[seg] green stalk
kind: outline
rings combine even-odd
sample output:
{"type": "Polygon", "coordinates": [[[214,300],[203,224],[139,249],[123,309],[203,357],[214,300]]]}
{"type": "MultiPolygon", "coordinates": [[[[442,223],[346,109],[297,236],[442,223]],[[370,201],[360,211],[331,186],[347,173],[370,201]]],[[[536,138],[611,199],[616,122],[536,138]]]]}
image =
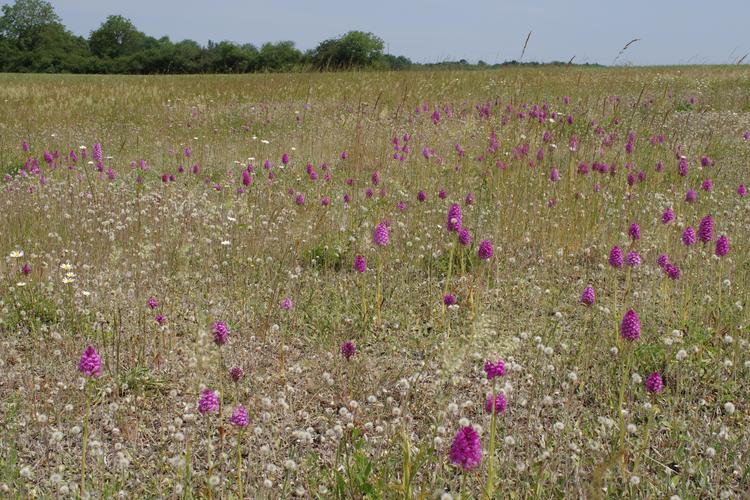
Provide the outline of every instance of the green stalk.
{"type": "Polygon", "coordinates": [[[465,470],[463,470],[462,473],[462,477],[461,484],[458,497],[458,500],[461,500],[463,497],[463,493],[465,488],[467,475],[465,470]]]}
{"type": "Polygon", "coordinates": [[[183,486],[186,491],[188,490],[192,482],[191,454],[190,440],[188,439],[186,447],[185,456],[185,471],[184,482],[183,486]]]}
{"type": "Polygon", "coordinates": [[[210,500],[212,497],[212,488],[210,482],[211,477],[213,468],[211,447],[212,435],[211,420],[209,416],[207,419],[207,426],[208,430],[207,437],[207,460],[208,464],[207,479],[207,496],[210,500]]]}
{"type": "Polygon", "coordinates": [[[650,434],[653,423],[656,410],[654,405],[649,412],[649,416],[645,431],[645,436],[643,445],[641,446],[640,453],[636,456],[632,472],[635,476],[642,457],[646,455],[645,454],[649,444],[650,438],[650,434]]]}
{"type": "Polygon", "coordinates": [[[402,445],[403,449],[404,459],[402,477],[402,487],[405,499],[411,498],[410,486],[411,482],[411,465],[410,446],[405,428],[402,429],[403,441],[402,445]]]}
{"type": "MultiPolygon", "coordinates": [[[[455,251],[455,245],[451,245],[451,247],[449,255],[448,270],[444,287],[443,295],[447,294],[449,289],[452,272],[453,262],[455,251]]],[[[442,306],[443,319],[445,317],[446,307],[444,303],[442,306]]]]}
{"type": "Polygon", "coordinates": [[[377,323],[378,328],[381,324],[382,318],[381,304],[382,306],[382,290],[383,286],[382,282],[383,278],[383,261],[380,252],[378,254],[378,261],[377,284],[376,301],[377,323]]]}
{"type": "Polygon", "coordinates": [[[84,422],[81,467],[81,483],[80,487],[82,496],[85,492],[86,474],[86,459],[89,431],[90,409],[89,384],[88,379],[84,388],[86,403],[86,408],[84,422]]]}
{"type": "Polygon", "coordinates": [[[240,429],[238,438],[237,449],[237,479],[238,485],[239,499],[242,500],[244,496],[243,493],[242,468],[242,458],[241,447],[243,435],[243,431],[244,430],[240,429]]]}
{"type": "Polygon", "coordinates": [[[626,272],[626,276],[625,287],[623,295],[623,304],[627,304],[627,298],[631,283],[631,267],[627,266],[626,272]]]}
{"type": "Polygon", "coordinates": [[[491,405],[491,414],[490,437],[488,455],[489,453],[488,462],[488,473],[486,495],[488,499],[492,499],[494,496],[494,487],[495,483],[494,478],[494,456],[495,446],[496,424],[496,412],[495,403],[496,393],[493,387],[491,405]]]}
{"type": "MultiPolygon", "coordinates": [[[[719,287],[718,291],[717,312],[717,318],[721,318],[721,312],[722,292],[723,270],[724,261],[721,256],[719,259],[719,287]]],[[[718,319],[717,322],[718,324],[718,319]]]]}
{"type": "Polygon", "coordinates": [[[619,391],[618,408],[618,417],[620,426],[619,447],[621,458],[621,467],[624,467],[625,455],[625,421],[623,413],[623,409],[625,396],[625,390],[628,379],[628,375],[631,369],[633,349],[623,340],[623,348],[628,352],[626,353],[627,361],[623,367],[619,391]]]}
{"type": "Polygon", "coordinates": [[[459,250],[459,254],[461,270],[461,276],[465,275],[465,260],[464,262],[465,252],[463,245],[459,250]]]}
{"type": "Polygon", "coordinates": [[[364,276],[360,281],[361,296],[362,306],[362,315],[363,325],[366,325],[367,321],[367,309],[366,290],[364,280],[364,276]]]}

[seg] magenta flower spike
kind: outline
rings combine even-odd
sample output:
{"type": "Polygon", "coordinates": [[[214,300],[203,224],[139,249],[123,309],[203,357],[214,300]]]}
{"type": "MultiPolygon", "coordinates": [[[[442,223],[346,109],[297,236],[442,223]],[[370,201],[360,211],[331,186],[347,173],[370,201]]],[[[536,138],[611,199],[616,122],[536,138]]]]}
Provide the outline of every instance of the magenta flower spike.
{"type": "Polygon", "coordinates": [[[722,234],[717,240],[715,250],[716,256],[720,257],[726,256],[729,252],[730,248],[728,237],[722,234]]]}
{"type": "Polygon", "coordinates": [[[367,267],[366,260],[364,256],[362,255],[356,255],[354,260],[354,264],[353,266],[356,272],[360,273],[364,273],[366,271],[367,267]]]}
{"type": "Polygon", "coordinates": [[[204,415],[208,413],[218,413],[220,404],[218,396],[216,392],[210,389],[205,389],[201,394],[198,403],[198,412],[204,415]]]}
{"type": "Polygon", "coordinates": [[[387,225],[381,221],[376,227],[373,234],[373,242],[378,246],[385,246],[389,245],[390,241],[389,232],[387,225]]]}
{"type": "Polygon", "coordinates": [[[237,427],[243,428],[249,426],[249,418],[246,410],[243,405],[240,404],[235,407],[229,420],[231,424],[237,427]]]}
{"type": "Polygon", "coordinates": [[[629,309],[625,314],[621,323],[620,328],[621,337],[626,340],[633,341],[640,339],[641,329],[641,323],[638,314],[633,309],[629,309]]]}
{"type": "Polygon", "coordinates": [[[663,391],[664,386],[663,381],[661,375],[657,372],[652,372],[647,378],[645,382],[645,387],[648,392],[653,393],[659,393],[663,391]]]}
{"type": "Polygon", "coordinates": [[[82,354],[79,361],[78,367],[78,371],[89,377],[98,378],[101,374],[101,359],[96,349],[92,345],[88,345],[82,354]]]}
{"type": "Polygon", "coordinates": [[[595,289],[591,286],[587,286],[584,290],[581,296],[581,301],[584,305],[589,306],[593,305],[595,301],[595,289]]]}
{"type": "Polygon", "coordinates": [[[229,331],[227,326],[225,322],[221,321],[214,322],[212,330],[214,338],[214,342],[219,346],[224,345],[228,341],[229,331]]]}
{"type": "Polygon", "coordinates": [[[244,370],[239,366],[233,366],[229,371],[230,378],[235,382],[239,382],[244,376],[244,370]]]}
{"type": "Polygon", "coordinates": [[[458,242],[463,246],[467,246],[471,245],[472,240],[471,235],[468,229],[464,228],[460,228],[458,232],[458,242]]]}
{"type": "Polygon", "coordinates": [[[342,343],[341,348],[341,353],[344,358],[348,361],[356,352],[356,347],[353,341],[349,340],[342,343]]]}
{"type": "Polygon", "coordinates": [[[640,228],[638,224],[637,223],[633,223],[629,228],[628,232],[628,236],[634,241],[639,240],[641,236],[640,228]]]}
{"type": "MultiPolygon", "coordinates": [[[[494,410],[496,415],[505,414],[506,411],[507,403],[505,396],[501,393],[497,393],[494,398],[494,410]]],[[[486,399],[485,407],[485,411],[487,414],[491,414],[493,410],[493,398],[490,394],[486,399]]]]}
{"type": "Polygon", "coordinates": [[[466,471],[476,468],[480,464],[482,456],[481,444],[479,436],[473,428],[469,426],[465,426],[460,429],[456,435],[452,444],[449,456],[451,463],[461,467],[466,471]]]}
{"type": "Polygon", "coordinates": [[[694,229],[692,226],[688,226],[683,232],[682,236],[682,240],[683,244],[687,246],[691,246],[695,244],[696,240],[696,234],[694,229]]]}
{"type": "Polygon", "coordinates": [[[609,259],[609,263],[611,267],[616,268],[620,268],[624,265],[624,261],[622,249],[618,246],[613,246],[610,252],[609,259]]]}
{"type": "Polygon", "coordinates": [[[706,243],[710,242],[713,238],[713,220],[711,216],[707,215],[700,221],[699,225],[698,234],[698,238],[702,243],[706,243]]]}
{"type": "Polygon", "coordinates": [[[641,258],[639,253],[635,251],[630,251],[627,255],[625,259],[625,263],[630,267],[636,267],[640,265],[641,263],[641,258]]]}
{"type": "Polygon", "coordinates": [[[447,227],[448,231],[453,232],[457,232],[462,226],[462,213],[460,205],[453,203],[449,209],[448,214],[448,218],[447,227]]]}
{"type": "Polygon", "coordinates": [[[505,376],[505,365],[503,360],[498,359],[494,361],[489,360],[485,362],[484,369],[488,380],[492,380],[497,377],[505,376]]]}
{"type": "Polygon", "coordinates": [[[492,244],[490,240],[482,240],[479,245],[477,252],[477,256],[482,260],[489,260],[494,256],[494,252],[492,244]]]}
{"type": "Polygon", "coordinates": [[[672,208],[670,207],[669,207],[663,212],[662,217],[662,223],[667,224],[668,224],[674,220],[675,216],[672,208]]]}

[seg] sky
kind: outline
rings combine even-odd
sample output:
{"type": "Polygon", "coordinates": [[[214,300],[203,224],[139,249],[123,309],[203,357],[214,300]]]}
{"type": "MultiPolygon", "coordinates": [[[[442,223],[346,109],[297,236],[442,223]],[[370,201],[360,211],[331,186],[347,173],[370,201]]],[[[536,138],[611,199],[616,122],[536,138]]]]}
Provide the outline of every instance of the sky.
{"type": "Polygon", "coordinates": [[[87,36],[110,14],[119,14],[131,19],[140,30],[156,38],[167,35],[174,41],[190,38],[204,45],[208,40],[260,44],[269,41],[292,40],[302,50],[313,48],[321,41],[354,30],[372,32],[385,41],[387,52],[408,57],[417,62],[432,62],[463,59],[491,63],[520,58],[526,35],[532,31],[523,61],[569,61],[575,55],[574,62],[612,64],[625,44],[635,38],[640,38],[617,59],[617,64],[628,63],[638,65],[732,63],[750,51],[750,0],[632,0],[616,2],[607,0],[273,0],[52,0],[53,5],[67,27],[76,34],[87,36]]]}

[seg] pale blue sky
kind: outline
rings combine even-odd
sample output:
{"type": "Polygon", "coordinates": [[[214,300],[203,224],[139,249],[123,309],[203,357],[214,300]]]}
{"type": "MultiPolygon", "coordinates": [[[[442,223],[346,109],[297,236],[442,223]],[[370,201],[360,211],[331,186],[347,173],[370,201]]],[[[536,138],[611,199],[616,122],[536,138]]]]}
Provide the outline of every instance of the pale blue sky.
{"type": "Polygon", "coordinates": [[[354,29],[373,32],[384,39],[390,52],[422,62],[464,58],[473,62],[480,59],[490,63],[519,58],[526,34],[533,30],[524,60],[568,60],[575,55],[575,61],[611,64],[624,44],[634,38],[642,38],[622,55],[619,61],[644,64],[731,63],[750,51],[750,0],[633,0],[622,2],[603,0],[369,0],[52,0],[53,5],[67,27],[77,34],[87,35],[110,14],[120,14],[131,19],[139,29],[152,36],[168,35],[173,41],[190,38],[199,42],[227,40],[258,45],[266,41],[293,40],[301,50],[311,48],[321,41],[354,29]]]}

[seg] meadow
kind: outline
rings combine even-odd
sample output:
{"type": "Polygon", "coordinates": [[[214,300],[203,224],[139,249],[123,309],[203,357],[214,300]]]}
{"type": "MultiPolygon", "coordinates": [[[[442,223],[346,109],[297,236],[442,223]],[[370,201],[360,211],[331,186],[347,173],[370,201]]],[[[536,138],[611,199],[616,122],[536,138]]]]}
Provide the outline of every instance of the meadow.
{"type": "Polygon", "coordinates": [[[744,186],[750,183],[750,72],[743,66],[647,68],[510,68],[492,71],[173,76],[0,75],[0,496],[10,498],[747,498],[750,494],[750,317],[750,201],[744,186]]]}

